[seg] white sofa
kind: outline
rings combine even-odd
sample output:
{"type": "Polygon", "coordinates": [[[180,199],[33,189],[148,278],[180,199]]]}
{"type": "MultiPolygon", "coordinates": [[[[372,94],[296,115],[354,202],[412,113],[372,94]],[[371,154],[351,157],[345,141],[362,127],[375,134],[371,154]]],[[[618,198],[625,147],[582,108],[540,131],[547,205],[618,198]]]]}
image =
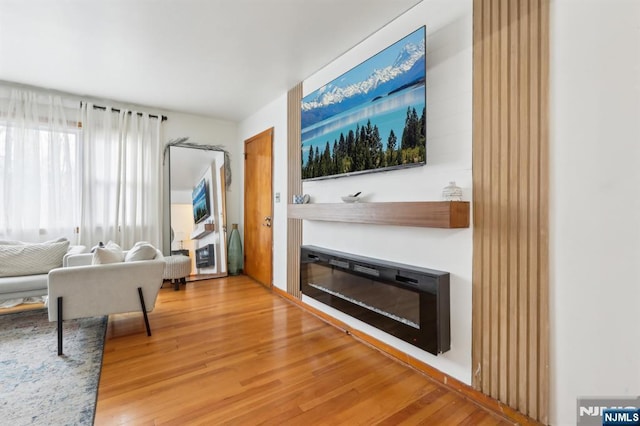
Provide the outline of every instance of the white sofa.
{"type": "Polygon", "coordinates": [[[47,295],[47,275],[50,270],[64,265],[69,256],[87,251],[84,246],[70,246],[68,241],[62,239],[44,243],[25,243],[14,241],[0,241],[0,301],[22,299],[30,297],[41,297],[47,295]]]}
{"type": "Polygon", "coordinates": [[[151,260],[127,261],[98,265],[92,264],[93,254],[89,253],[69,256],[65,260],[66,267],[51,270],[48,275],[48,313],[49,321],[58,321],[58,354],[62,355],[62,321],[71,319],[140,311],[143,313],[148,335],[151,335],[147,314],[154,309],[158,293],[162,285],[165,262],[163,254],[155,248],[155,257],[151,260]]]}

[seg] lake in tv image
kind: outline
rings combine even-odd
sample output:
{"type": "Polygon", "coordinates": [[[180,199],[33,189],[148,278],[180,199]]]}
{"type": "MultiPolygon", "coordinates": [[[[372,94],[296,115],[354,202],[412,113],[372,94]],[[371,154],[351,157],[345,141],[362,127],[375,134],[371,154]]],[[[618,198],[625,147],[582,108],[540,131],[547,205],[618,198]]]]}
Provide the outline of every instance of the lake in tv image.
{"type": "Polygon", "coordinates": [[[301,115],[302,135],[302,179],[312,179],[331,177],[353,173],[425,164],[426,160],[426,99],[425,28],[422,27],[324,86],[303,98],[301,115]]]}

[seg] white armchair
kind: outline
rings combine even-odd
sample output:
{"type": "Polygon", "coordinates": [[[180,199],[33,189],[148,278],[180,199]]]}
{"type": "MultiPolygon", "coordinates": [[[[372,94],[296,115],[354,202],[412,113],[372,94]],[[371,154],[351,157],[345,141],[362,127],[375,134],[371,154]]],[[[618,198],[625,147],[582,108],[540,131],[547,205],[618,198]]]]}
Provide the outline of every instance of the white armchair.
{"type": "Polygon", "coordinates": [[[156,257],[152,260],[123,262],[101,265],[91,265],[92,253],[69,256],[65,260],[65,267],[51,270],[48,275],[48,313],[49,321],[57,321],[58,337],[58,355],[62,355],[62,333],[64,320],[138,311],[142,311],[144,318],[148,336],[152,336],[147,314],[154,309],[158,293],[162,285],[165,262],[161,252],[157,250],[156,257]]]}

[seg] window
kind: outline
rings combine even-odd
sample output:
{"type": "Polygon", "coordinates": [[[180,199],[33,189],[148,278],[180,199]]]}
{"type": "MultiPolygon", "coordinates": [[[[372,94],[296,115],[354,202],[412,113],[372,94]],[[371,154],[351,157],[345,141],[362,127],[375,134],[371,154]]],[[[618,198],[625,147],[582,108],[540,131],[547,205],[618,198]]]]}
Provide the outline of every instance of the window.
{"type": "Polygon", "coordinates": [[[8,239],[42,240],[64,236],[73,241],[74,230],[79,224],[81,172],[79,129],[52,130],[44,127],[37,128],[21,127],[5,123],[0,125],[0,213],[0,237],[8,239]]]}

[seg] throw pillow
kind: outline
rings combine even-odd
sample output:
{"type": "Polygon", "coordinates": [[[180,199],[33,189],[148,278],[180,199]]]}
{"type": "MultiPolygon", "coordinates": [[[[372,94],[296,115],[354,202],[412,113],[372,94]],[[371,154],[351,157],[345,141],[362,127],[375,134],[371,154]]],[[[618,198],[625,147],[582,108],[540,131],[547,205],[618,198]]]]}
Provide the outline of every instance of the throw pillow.
{"type": "Polygon", "coordinates": [[[131,250],[128,251],[125,257],[125,262],[134,261],[138,261],[151,260],[156,257],[156,248],[149,243],[139,242],[134,245],[131,250]]]}
{"type": "Polygon", "coordinates": [[[91,248],[90,252],[93,253],[95,252],[97,248],[103,248],[105,247],[103,242],[99,242],[98,244],[91,248]]]}
{"type": "Polygon", "coordinates": [[[46,241],[45,244],[48,244],[62,242],[67,241],[67,238],[65,237],[59,237],[59,238],[52,240],[46,241]]]}
{"type": "Polygon", "coordinates": [[[73,255],[85,253],[86,249],[86,247],[82,245],[71,245],[73,246],[69,246],[67,253],[69,255],[73,255]]]}
{"type": "Polygon", "coordinates": [[[0,245],[0,277],[20,276],[42,274],[48,273],[52,269],[62,266],[62,260],[69,246],[69,241],[60,241],[62,242],[44,243],[28,243],[12,245],[0,245]]]}
{"type": "Polygon", "coordinates": [[[14,240],[0,240],[0,245],[22,245],[26,244],[25,242],[14,240]]]}
{"type": "Polygon", "coordinates": [[[93,254],[92,265],[98,265],[116,263],[122,262],[124,259],[124,255],[121,247],[117,244],[111,241],[109,241],[105,247],[101,248],[97,248],[93,254]]]}
{"type": "MultiPolygon", "coordinates": [[[[25,242],[16,240],[0,240],[0,245],[18,245],[35,244],[33,243],[25,242]]],[[[39,244],[49,244],[63,242],[67,241],[67,237],[59,237],[59,238],[52,240],[46,241],[42,243],[36,243],[39,244]]]]}

